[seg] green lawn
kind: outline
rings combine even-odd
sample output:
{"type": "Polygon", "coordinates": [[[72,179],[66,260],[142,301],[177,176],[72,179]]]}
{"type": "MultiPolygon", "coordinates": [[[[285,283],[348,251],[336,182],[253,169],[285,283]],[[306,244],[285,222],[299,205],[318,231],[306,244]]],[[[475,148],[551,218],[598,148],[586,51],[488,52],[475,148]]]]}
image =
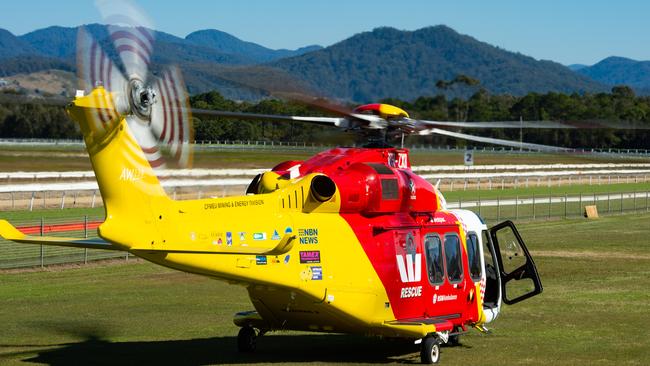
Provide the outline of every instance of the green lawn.
{"type": "MultiPolygon", "coordinates": [[[[140,261],[124,261],[71,268],[55,268],[24,272],[0,272],[0,364],[17,365],[32,363],[55,365],[144,364],[202,365],[211,364],[304,364],[409,363],[418,361],[417,348],[407,343],[383,341],[350,336],[287,332],[269,334],[258,341],[258,352],[252,355],[240,355],[235,350],[236,327],[230,321],[234,312],[251,308],[243,288],[201,277],[177,272],[140,261]]],[[[535,258],[544,286],[543,295],[504,309],[502,316],[491,326],[493,334],[485,336],[474,332],[462,338],[462,347],[443,347],[442,364],[520,365],[645,365],[650,357],[650,341],[646,327],[650,313],[650,244],[647,239],[650,229],[650,214],[613,216],[597,220],[583,219],[537,222],[519,225],[520,230],[535,258]]]]}
{"type": "MultiPolygon", "coordinates": [[[[17,171],[56,171],[87,170],[91,169],[90,161],[82,146],[0,146],[0,172],[17,171]]],[[[272,148],[257,150],[242,147],[236,149],[232,148],[196,149],[194,156],[194,168],[265,168],[269,169],[281,162],[288,160],[305,160],[328,147],[304,149],[277,146],[272,148]]],[[[475,152],[475,165],[508,164],[594,163],[641,163],[650,161],[649,158],[595,155],[523,153],[503,153],[475,152]]],[[[410,153],[411,165],[462,165],[464,151],[428,150],[415,149],[410,153]]]]}
{"type": "Polygon", "coordinates": [[[546,187],[539,187],[499,189],[494,188],[488,191],[486,185],[480,190],[453,190],[455,191],[441,190],[447,201],[457,201],[458,199],[469,200],[487,199],[525,197],[532,197],[533,195],[541,197],[555,196],[572,195],[582,195],[586,197],[594,194],[621,193],[643,192],[650,191],[650,183],[622,183],[618,184],[611,184],[595,185],[581,184],[546,187]]]}

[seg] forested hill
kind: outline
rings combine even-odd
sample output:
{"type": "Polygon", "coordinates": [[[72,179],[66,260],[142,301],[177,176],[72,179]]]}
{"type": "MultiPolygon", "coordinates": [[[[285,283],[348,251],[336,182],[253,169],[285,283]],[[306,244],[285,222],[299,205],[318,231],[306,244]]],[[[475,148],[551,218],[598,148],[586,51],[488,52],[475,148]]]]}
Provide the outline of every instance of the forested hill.
{"type": "Polygon", "coordinates": [[[252,42],[244,41],[230,34],[214,29],[207,29],[191,33],[185,37],[185,40],[194,44],[214,49],[224,53],[244,55],[255,62],[261,63],[276,60],[281,58],[299,55],[319,49],[323,47],[315,45],[303,47],[295,50],[280,49],[278,50],[271,49],[252,42]]]}
{"type": "MultiPolygon", "coordinates": [[[[567,120],[586,125],[601,121],[632,121],[639,127],[650,126],[650,98],[636,96],[630,87],[614,87],[611,93],[586,94],[532,93],[519,97],[508,95],[492,95],[481,89],[466,100],[455,98],[450,100],[443,95],[416,98],[413,102],[394,99],[384,101],[403,108],[414,117],[433,120],[468,121],[498,121],[523,119],[527,121],[540,120],[567,120]]],[[[343,132],[329,127],[298,123],[228,120],[196,116],[194,123],[195,139],[209,141],[224,140],[309,141],[316,140],[333,144],[350,144],[357,135],[343,132]]],[[[69,118],[63,108],[38,104],[38,99],[33,100],[35,104],[19,104],[3,103],[0,97],[0,138],[80,138],[78,127],[69,118]]],[[[585,148],[634,148],[647,149],[650,138],[650,129],[642,128],[633,130],[591,129],[579,128],[575,129],[526,129],[523,136],[525,141],[558,146],[585,148]]],[[[268,99],[255,103],[230,101],[216,92],[191,96],[191,105],[196,108],[284,115],[323,115],[323,110],[311,109],[299,103],[268,99]]],[[[408,142],[415,144],[431,144],[439,146],[473,146],[477,144],[442,136],[410,136],[408,142]]],[[[480,130],[462,130],[476,135],[519,140],[519,129],[484,129],[480,130]]]]}
{"type": "Polygon", "coordinates": [[[612,56],[602,60],[594,65],[581,68],[575,71],[607,85],[619,85],[624,84],[633,87],[638,93],[646,95],[650,93],[650,61],[638,61],[621,57],[612,56]]]}
{"type": "Polygon", "coordinates": [[[300,56],[280,60],[272,64],[299,78],[319,87],[327,95],[362,102],[368,102],[387,97],[398,97],[404,99],[412,99],[422,95],[434,95],[443,92],[449,95],[472,95],[480,86],[471,87],[458,84],[443,91],[436,87],[438,80],[450,80],[460,74],[480,80],[481,86],[493,93],[505,93],[521,95],[531,92],[587,92],[608,91],[606,87],[557,63],[549,61],[539,61],[524,55],[507,51],[458,33],[446,26],[436,26],[413,31],[402,31],[391,28],[380,28],[356,35],[332,46],[300,56]]]}

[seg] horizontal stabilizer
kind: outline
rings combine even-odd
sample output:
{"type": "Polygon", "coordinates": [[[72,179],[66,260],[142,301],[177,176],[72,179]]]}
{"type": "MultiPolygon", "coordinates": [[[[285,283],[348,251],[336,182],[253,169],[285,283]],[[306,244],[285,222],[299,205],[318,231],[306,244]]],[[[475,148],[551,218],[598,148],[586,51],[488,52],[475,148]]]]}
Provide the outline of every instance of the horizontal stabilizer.
{"type": "Polygon", "coordinates": [[[36,244],[71,247],[96,249],[113,250],[121,250],[119,248],[100,238],[78,238],[66,237],[38,236],[26,235],[5,220],[0,220],[0,236],[7,240],[22,243],[36,244]]]}

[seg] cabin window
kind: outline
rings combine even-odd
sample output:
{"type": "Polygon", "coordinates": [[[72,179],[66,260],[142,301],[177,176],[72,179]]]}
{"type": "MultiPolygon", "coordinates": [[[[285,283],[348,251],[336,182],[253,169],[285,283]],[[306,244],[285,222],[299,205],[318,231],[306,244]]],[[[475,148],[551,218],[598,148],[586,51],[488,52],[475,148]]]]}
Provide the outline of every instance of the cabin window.
{"type": "Polygon", "coordinates": [[[382,193],[382,199],[387,200],[391,200],[398,199],[398,184],[397,179],[381,179],[382,193]]]}
{"type": "Polygon", "coordinates": [[[476,282],[481,280],[481,268],[480,257],[479,240],[477,234],[472,232],[467,235],[467,251],[470,276],[472,280],[476,282]]]}
{"type": "Polygon", "coordinates": [[[454,234],[446,234],[444,241],[444,250],[446,259],[447,277],[450,283],[457,283],[461,281],[463,276],[462,258],[461,256],[460,241],[458,235],[454,234]]]}
{"type": "Polygon", "coordinates": [[[442,250],[442,245],[439,235],[429,234],[425,236],[425,245],[427,266],[429,281],[432,285],[439,285],[443,283],[444,279],[443,257],[442,250]]]}

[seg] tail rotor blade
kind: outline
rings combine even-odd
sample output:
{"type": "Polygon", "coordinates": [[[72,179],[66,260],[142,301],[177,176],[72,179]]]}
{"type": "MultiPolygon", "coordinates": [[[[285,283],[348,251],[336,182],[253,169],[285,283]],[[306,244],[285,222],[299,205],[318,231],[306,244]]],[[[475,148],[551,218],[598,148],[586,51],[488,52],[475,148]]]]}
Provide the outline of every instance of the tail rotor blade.
{"type": "Polygon", "coordinates": [[[153,28],[151,21],[146,17],[145,13],[132,3],[124,0],[101,0],[96,3],[105,21],[108,25],[108,29],[112,40],[123,64],[129,79],[136,77],[145,82],[147,75],[149,66],[153,52],[154,35],[152,30],[153,28]]]}
{"type": "Polygon", "coordinates": [[[118,115],[125,113],[129,107],[128,102],[125,98],[127,81],[113,62],[102,49],[98,42],[86,31],[83,26],[78,30],[77,43],[78,74],[82,89],[88,92],[95,88],[100,86],[110,92],[114,90],[113,94],[105,93],[103,97],[98,97],[95,101],[98,107],[93,112],[91,116],[93,120],[94,129],[99,132],[105,131],[108,125],[118,117],[118,115]]]}
{"type": "Polygon", "coordinates": [[[189,99],[180,70],[175,67],[167,69],[163,74],[153,85],[156,94],[157,102],[153,105],[151,119],[151,128],[154,135],[161,144],[168,145],[170,150],[171,159],[177,163],[179,167],[187,168],[191,166],[192,158],[192,152],[190,145],[193,139],[193,132],[191,122],[191,110],[189,106],[189,99]]]}
{"type": "Polygon", "coordinates": [[[126,118],[130,130],[133,134],[141,149],[144,153],[147,160],[150,166],[155,169],[164,169],[166,166],[165,161],[158,146],[158,142],[148,125],[148,121],[144,121],[134,115],[131,115],[126,118]]]}

